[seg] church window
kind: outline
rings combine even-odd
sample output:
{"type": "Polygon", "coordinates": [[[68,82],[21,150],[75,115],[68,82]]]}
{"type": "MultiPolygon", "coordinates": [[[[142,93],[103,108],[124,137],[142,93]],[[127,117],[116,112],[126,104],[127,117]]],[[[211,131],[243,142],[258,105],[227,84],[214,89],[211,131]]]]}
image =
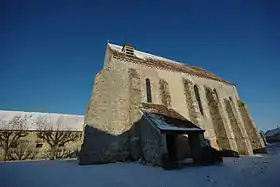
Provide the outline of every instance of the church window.
{"type": "Polygon", "coordinates": [[[146,87],[147,101],[149,103],[153,102],[152,101],[151,89],[150,80],[148,79],[146,79],[146,87]]]}
{"type": "Polygon", "coordinates": [[[219,101],[219,97],[217,92],[215,88],[214,91],[217,101],[218,99],[219,101]]]}
{"type": "Polygon", "coordinates": [[[199,108],[201,114],[204,115],[201,101],[198,88],[197,85],[194,85],[194,89],[195,97],[197,101],[199,108]]]}

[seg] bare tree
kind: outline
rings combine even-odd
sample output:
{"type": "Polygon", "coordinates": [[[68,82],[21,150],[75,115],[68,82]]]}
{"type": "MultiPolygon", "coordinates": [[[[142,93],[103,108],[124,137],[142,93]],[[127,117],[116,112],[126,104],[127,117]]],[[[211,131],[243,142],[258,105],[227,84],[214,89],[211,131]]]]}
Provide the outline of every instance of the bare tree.
{"type": "MultiPolygon", "coordinates": [[[[54,158],[58,159],[67,158],[76,158],[78,155],[78,147],[77,149],[73,148],[68,148],[70,147],[61,146],[63,147],[58,147],[54,155],[54,158]]],[[[51,158],[52,154],[51,149],[50,149],[46,152],[45,156],[49,158],[51,158]]]]}
{"type": "Polygon", "coordinates": [[[67,128],[63,122],[63,118],[61,117],[58,119],[56,123],[53,123],[46,118],[48,117],[39,117],[36,123],[38,127],[37,137],[47,142],[50,147],[49,157],[52,159],[59,158],[61,154],[62,148],[66,143],[77,141],[81,136],[81,132],[73,131],[69,128],[67,128]]]}
{"type": "Polygon", "coordinates": [[[0,119],[0,147],[2,147],[3,151],[3,158],[5,162],[8,158],[9,150],[14,147],[16,147],[19,142],[22,138],[27,136],[28,132],[26,127],[27,127],[26,123],[27,121],[27,117],[15,116],[13,119],[7,122],[8,121],[1,121],[0,119]]]}
{"type": "Polygon", "coordinates": [[[8,156],[9,160],[19,160],[34,159],[38,151],[34,146],[32,146],[28,140],[24,139],[23,140],[19,140],[17,145],[15,146],[17,147],[10,148],[8,152],[8,156]]]}

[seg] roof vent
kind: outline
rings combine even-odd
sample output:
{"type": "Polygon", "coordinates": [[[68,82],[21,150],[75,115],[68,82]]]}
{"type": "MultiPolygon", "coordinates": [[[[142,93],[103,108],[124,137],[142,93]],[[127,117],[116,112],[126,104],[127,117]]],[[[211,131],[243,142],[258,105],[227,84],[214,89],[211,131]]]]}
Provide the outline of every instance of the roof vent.
{"type": "Polygon", "coordinates": [[[130,45],[126,44],[124,45],[123,46],[122,50],[126,55],[130,56],[134,56],[134,47],[130,45]]]}

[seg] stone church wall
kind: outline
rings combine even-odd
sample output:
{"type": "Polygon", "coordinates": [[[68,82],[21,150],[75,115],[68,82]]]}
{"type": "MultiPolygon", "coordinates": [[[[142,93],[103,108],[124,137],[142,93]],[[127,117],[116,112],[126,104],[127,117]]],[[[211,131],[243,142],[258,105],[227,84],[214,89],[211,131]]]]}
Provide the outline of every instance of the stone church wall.
{"type": "Polygon", "coordinates": [[[110,61],[95,78],[93,91],[91,99],[88,105],[85,120],[86,127],[85,128],[83,144],[81,149],[80,164],[84,164],[96,162],[102,158],[107,158],[111,161],[125,158],[129,152],[129,131],[131,127],[129,120],[129,108],[130,104],[129,97],[129,82],[128,69],[124,67],[122,63],[110,61]],[[98,140],[99,146],[92,140],[98,140]],[[119,151],[123,153],[122,155],[118,155],[119,151]],[[101,137],[98,139],[95,137],[101,137]],[[101,150],[102,147],[102,154],[101,150]]]}
{"type": "Polygon", "coordinates": [[[261,136],[251,118],[248,111],[246,104],[241,101],[238,101],[239,110],[241,114],[244,125],[249,137],[250,142],[253,150],[255,153],[265,153],[266,151],[264,142],[261,136]]]}
{"type": "Polygon", "coordinates": [[[161,79],[159,82],[160,88],[161,101],[163,105],[167,107],[171,107],[171,96],[169,91],[169,87],[167,82],[165,80],[161,79]]]}
{"type": "MultiPolygon", "coordinates": [[[[137,124],[141,118],[139,111],[139,107],[142,102],[147,102],[146,79],[150,79],[152,103],[167,105],[171,107],[183,116],[198,125],[205,130],[205,138],[209,140],[212,146],[216,148],[236,150],[243,154],[252,154],[251,144],[249,143],[248,134],[252,137],[252,133],[247,133],[245,128],[244,115],[240,114],[240,110],[235,110],[238,108],[237,101],[239,98],[235,86],[214,80],[204,78],[184,73],[165,70],[149,67],[149,66],[131,62],[128,58],[124,59],[117,56],[110,56],[111,53],[107,52],[103,69],[96,75],[91,99],[87,107],[85,122],[88,126],[115,137],[111,142],[105,142],[109,145],[112,143],[120,151],[127,152],[131,152],[133,158],[137,159],[141,153],[139,147],[142,141],[141,138],[143,135],[137,124]],[[200,110],[199,105],[194,92],[194,84],[198,88],[202,111],[200,110]],[[220,98],[216,100],[213,92],[209,93],[205,87],[216,91],[220,98]],[[227,98],[232,98],[233,102],[229,102],[227,98]],[[221,145],[217,145],[217,139],[221,145]]],[[[89,159],[93,145],[91,141],[95,139],[94,135],[89,133],[84,138],[84,143],[89,151],[84,151],[89,159]]],[[[108,147],[109,153],[112,148],[108,147]]]]}
{"type": "Polygon", "coordinates": [[[194,101],[194,97],[192,92],[193,84],[189,81],[187,79],[183,79],[184,91],[185,97],[185,101],[187,105],[189,117],[189,120],[195,124],[198,124],[197,115],[196,110],[195,112],[194,101]]]}
{"type": "Polygon", "coordinates": [[[161,166],[162,164],[162,156],[163,154],[169,152],[167,151],[166,140],[166,135],[164,134],[160,134],[160,132],[152,125],[145,119],[143,119],[141,123],[141,127],[142,135],[141,140],[142,138],[142,150],[143,156],[145,161],[152,164],[152,165],[161,166]]]}
{"type": "MultiPolygon", "coordinates": [[[[125,66],[132,68],[136,70],[139,76],[141,87],[142,93],[142,98],[141,102],[147,102],[146,97],[145,79],[149,78],[151,83],[151,89],[152,93],[153,103],[158,104],[166,104],[162,99],[162,88],[160,83],[159,85],[159,80],[164,80],[168,84],[171,101],[171,107],[181,114],[187,119],[196,123],[202,128],[206,130],[205,135],[206,138],[209,139],[213,147],[220,148],[217,144],[217,132],[215,132],[214,124],[212,120],[211,111],[209,107],[205,89],[203,88],[206,86],[212,89],[215,89],[218,93],[220,97],[220,101],[224,101],[222,99],[231,97],[238,101],[239,98],[236,89],[233,85],[229,85],[216,81],[198,77],[182,73],[163,70],[148,67],[143,65],[135,64],[128,62],[123,62],[125,66]],[[198,104],[195,98],[193,87],[194,85],[198,86],[203,110],[205,114],[201,114],[199,109],[198,104]]],[[[226,114],[226,108],[223,103],[218,102],[216,107],[220,113],[218,119],[224,123],[226,135],[227,139],[222,140],[228,143],[222,143],[229,145],[223,147],[230,147],[230,150],[237,151],[237,149],[233,130],[230,124],[230,120],[226,114]]],[[[251,150],[246,154],[250,154],[253,152],[251,150]]],[[[239,119],[237,117],[237,122],[239,119]]]]}
{"type": "Polygon", "coordinates": [[[235,139],[237,146],[239,155],[240,154],[246,155],[251,153],[253,151],[248,149],[251,149],[248,147],[247,138],[242,132],[241,125],[237,118],[236,114],[234,113],[234,109],[230,100],[226,99],[224,99],[225,104],[227,113],[228,115],[229,121],[230,119],[230,124],[234,133],[235,139]]]}
{"type": "Polygon", "coordinates": [[[128,124],[129,115],[127,112],[129,109],[129,100],[126,99],[129,98],[129,80],[127,68],[122,67],[120,63],[111,63],[104,67],[101,71],[95,78],[93,91],[92,95],[85,118],[85,124],[91,125],[92,123],[97,128],[101,130],[107,131],[115,135],[121,134],[123,132],[127,131],[130,127],[128,124]]]}
{"type": "Polygon", "coordinates": [[[131,126],[130,133],[130,151],[132,159],[137,160],[141,157],[141,130],[139,122],[141,115],[139,108],[139,103],[141,103],[141,96],[142,92],[141,87],[141,81],[139,76],[136,70],[131,68],[128,69],[129,79],[129,100],[130,104],[129,113],[129,122],[131,126]]]}
{"type": "Polygon", "coordinates": [[[215,94],[210,88],[206,87],[205,87],[207,102],[208,100],[208,104],[211,117],[217,139],[217,143],[220,150],[227,151],[233,150],[232,149],[230,145],[229,135],[226,131],[225,124],[220,111],[218,98],[215,98],[215,94]]]}

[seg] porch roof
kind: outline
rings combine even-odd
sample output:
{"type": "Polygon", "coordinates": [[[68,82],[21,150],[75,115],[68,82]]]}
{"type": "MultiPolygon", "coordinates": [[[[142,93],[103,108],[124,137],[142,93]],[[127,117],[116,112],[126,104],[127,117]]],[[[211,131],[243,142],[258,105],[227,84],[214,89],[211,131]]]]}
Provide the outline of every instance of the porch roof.
{"type": "Polygon", "coordinates": [[[201,133],[205,131],[190,121],[186,119],[173,109],[168,108],[162,105],[152,104],[142,103],[141,111],[143,112],[144,116],[158,128],[161,132],[166,133],[201,133]]]}

